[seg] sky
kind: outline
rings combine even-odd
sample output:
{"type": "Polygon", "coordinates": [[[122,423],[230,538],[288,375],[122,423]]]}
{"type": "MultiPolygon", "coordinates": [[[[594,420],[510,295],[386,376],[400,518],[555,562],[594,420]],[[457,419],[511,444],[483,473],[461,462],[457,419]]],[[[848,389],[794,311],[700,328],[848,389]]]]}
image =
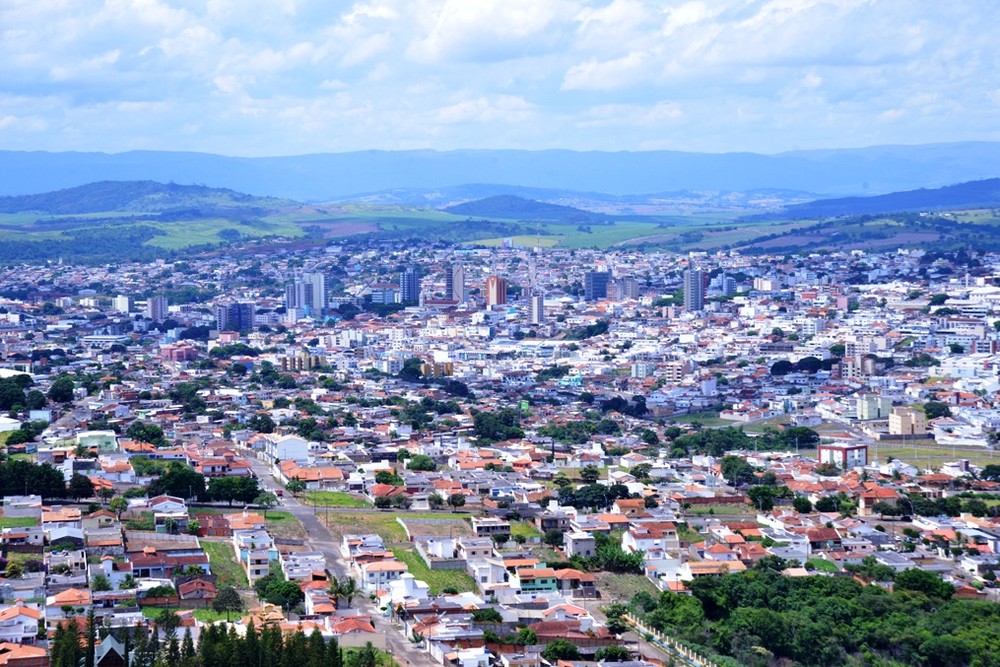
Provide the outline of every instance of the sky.
{"type": "Polygon", "coordinates": [[[288,155],[380,149],[516,149],[740,151],[771,153],[802,149],[1000,139],[1000,2],[989,0],[715,0],[685,2],[632,0],[189,0],[1,0],[0,13],[0,149],[62,151],[185,150],[245,156],[288,155]]]}

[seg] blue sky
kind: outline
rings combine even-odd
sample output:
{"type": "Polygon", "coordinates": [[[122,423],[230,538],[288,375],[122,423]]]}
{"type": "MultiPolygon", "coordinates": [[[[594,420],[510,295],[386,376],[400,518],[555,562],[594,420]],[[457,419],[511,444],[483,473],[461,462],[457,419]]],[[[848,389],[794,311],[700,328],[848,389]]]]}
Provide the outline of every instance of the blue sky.
{"type": "Polygon", "coordinates": [[[0,149],[65,151],[186,150],[253,156],[375,149],[531,148],[780,152],[793,149],[1000,139],[1000,3],[989,0],[714,0],[683,2],[628,0],[373,0],[353,3],[321,0],[1,0],[0,11],[0,149]]]}

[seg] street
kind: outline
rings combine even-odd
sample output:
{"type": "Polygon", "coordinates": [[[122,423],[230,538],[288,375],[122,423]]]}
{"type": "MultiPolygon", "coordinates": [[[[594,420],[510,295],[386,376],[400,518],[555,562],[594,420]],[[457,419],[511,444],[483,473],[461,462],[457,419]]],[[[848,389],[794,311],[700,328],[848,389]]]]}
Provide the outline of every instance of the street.
{"type": "MultiPolygon", "coordinates": [[[[316,513],[316,508],[303,504],[296,498],[286,492],[280,500],[279,508],[290,513],[300,521],[306,531],[309,544],[315,550],[324,554],[328,571],[338,578],[351,576],[357,579],[356,575],[350,571],[339,550],[339,546],[316,513]]],[[[437,664],[424,652],[414,647],[398,628],[393,627],[366,596],[360,595],[353,600],[355,607],[363,613],[370,615],[377,632],[386,636],[387,652],[403,667],[433,667],[437,664]]],[[[258,460],[252,454],[247,457],[255,474],[260,481],[262,488],[272,491],[281,486],[272,478],[268,466],[258,460]]],[[[332,508],[328,511],[335,512],[339,510],[332,508]]]]}

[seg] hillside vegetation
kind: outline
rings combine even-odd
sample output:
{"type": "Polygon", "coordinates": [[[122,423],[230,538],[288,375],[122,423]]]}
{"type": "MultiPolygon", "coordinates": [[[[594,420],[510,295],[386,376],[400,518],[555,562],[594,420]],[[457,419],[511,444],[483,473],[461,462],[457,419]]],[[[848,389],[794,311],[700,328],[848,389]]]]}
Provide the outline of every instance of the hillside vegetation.
{"type": "Polygon", "coordinates": [[[532,200],[510,195],[499,195],[456,205],[443,209],[448,213],[473,217],[548,221],[575,223],[587,222],[591,223],[609,221],[610,217],[575,208],[532,200]]]}

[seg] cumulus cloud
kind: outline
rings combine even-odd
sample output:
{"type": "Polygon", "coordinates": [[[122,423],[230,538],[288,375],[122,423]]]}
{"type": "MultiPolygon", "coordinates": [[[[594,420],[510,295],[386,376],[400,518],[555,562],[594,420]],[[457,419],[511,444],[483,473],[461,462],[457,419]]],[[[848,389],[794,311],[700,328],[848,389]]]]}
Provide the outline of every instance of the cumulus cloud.
{"type": "Polygon", "coordinates": [[[1000,57],[993,43],[1000,5],[969,0],[898,3],[857,0],[679,0],[355,0],[349,3],[307,0],[3,0],[0,13],[0,148],[63,150],[187,149],[252,154],[428,146],[442,149],[483,146],[523,148],[737,150],[779,151],[797,147],[996,138],[1000,87],[1000,57]]]}

